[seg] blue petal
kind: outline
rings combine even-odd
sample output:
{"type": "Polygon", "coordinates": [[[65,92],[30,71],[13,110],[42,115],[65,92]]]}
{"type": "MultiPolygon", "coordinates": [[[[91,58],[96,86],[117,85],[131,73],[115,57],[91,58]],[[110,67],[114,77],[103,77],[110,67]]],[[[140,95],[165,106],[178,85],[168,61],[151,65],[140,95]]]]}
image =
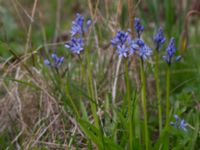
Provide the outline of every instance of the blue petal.
{"type": "Polygon", "coordinates": [[[93,22],[89,19],[86,24],[87,26],[88,29],[91,25],[92,23],[93,22]]]}
{"type": "Polygon", "coordinates": [[[176,61],[179,61],[183,58],[181,56],[177,56],[176,59],[176,61]]]}
{"type": "Polygon", "coordinates": [[[174,117],[177,122],[179,119],[178,115],[175,114],[174,117]]]}
{"type": "Polygon", "coordinates": [[[50,61],[46,59],[44,61],[45,66],[46,65],[50,65],[50,61]]]}

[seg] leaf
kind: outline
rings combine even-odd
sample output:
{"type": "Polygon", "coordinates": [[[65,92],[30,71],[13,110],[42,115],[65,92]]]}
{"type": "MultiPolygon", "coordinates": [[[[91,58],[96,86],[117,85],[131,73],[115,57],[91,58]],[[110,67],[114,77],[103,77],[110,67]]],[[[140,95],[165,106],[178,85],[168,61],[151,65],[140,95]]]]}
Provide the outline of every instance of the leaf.
{"type": "Polygon", "coordinates": [[[81,119],[79,119],[78,122],[80,126],[80,127],[89,139],[90,139],[97,145],[99,149],[103,149],[103,145],[101,141],[100,143],[99,136],[100,138],[100,134],[97,128],[86,121],[85,121],[81,119]]]}
{"type": "Polygon", "coordinates": [[[103,134],[103,137],[102,136],[101,133],[102,135],[101,131],[94,126],[88,122],[81,119],[78,120],[78,121],[81,128],[89,139],[93,141],[98,147],[101,150],[101,149],[110,150],[123,150],[119,145],[115,143],[110,139],[107,136],[106,138],[103,134]],[[103,143],[102,141],[102,137],[103,138],[103,143]]]}

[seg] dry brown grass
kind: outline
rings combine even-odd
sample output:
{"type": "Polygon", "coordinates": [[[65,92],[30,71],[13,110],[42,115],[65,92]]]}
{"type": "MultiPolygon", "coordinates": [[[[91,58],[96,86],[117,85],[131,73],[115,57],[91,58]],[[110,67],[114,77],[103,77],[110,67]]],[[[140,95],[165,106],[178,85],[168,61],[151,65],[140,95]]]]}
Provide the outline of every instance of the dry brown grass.
{"type": "Polygon", "coordinates": [[[35,68],[31,70],[33,74],[37,79],[37,81],[30,77],[29,73],[24,69],[20,67],[20,63],[14,67],[11,68],[13,69],[8,71],[11,73],[6,72],[4,75],[8,76],[12,74],[14,77],[15,81],[11,80],[6,82],[2,80],[0,83],[1,89],[4,89],[4,93],[7,93],[0,99],[0,133],[7,132],[12,135],[11,139],[13,144],[20,143],[21,146],[23,146],[23,149],[30,149],[34,147],[46,146],[53,149],[61,148],[63,149],[68,147],[70,141],[69,136],[72,135],[79,134],[80,140],[80,145],[84,135],[80,131],[76,123],[75,119],[70,116],[63,108],[64,107],[59,105],[57,100],[53,97],[52,97],[47,88],[47,84],[40,74],[35,68]],[[30,86],[25,85],[17,81],[25,81],[39,88],[34,88],[30,86]],[[56,143],[59,139],[62,144],[61,145],[56,143]]]}

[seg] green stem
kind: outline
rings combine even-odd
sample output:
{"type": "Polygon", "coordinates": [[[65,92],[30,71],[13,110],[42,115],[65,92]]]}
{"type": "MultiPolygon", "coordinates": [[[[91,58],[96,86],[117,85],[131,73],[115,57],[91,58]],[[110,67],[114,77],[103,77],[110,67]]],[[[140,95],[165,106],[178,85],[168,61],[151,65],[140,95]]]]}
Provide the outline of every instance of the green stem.
{"type": "Polygon", "coordinates": [[[168,122],[170,115],[169,117],[170,113],[170,97],[169,99],[170,95],[170,65],[167,66],[166,79],[166,121],[168,122]]]}
{"type": "MultiPolygon", "coordinates": [[[[170,64],[167,65],[166,76],[166,119],[165,128],[167,129],[169,127],[170,117],[170,64]]],[[[167,135],[165,140],[164,149],[169,149],[169,135],[167,135]]]]}
{"type": "Polygon", "coordinates": [[[92,70],[90,62],[90,60],[88,52],[86,52],[87,66],[88,70],[84,71],[87,73],[86,78],[88,93],[89,97],[91,97],[93,101],[90,100],[90,104],[93,117],[95,126],[98,128],[99,128],[99,121],[97,113],[96,101],[93,83],[92,70]]]}
{"type": "Polygon", "coordinates": [[[131,97],[130,86],[129,74],[128,63],[128,59],[126,60],[125,69],[125,78],[126,88],[126,92],[128,103],[128,108],[129,124],[129,133],[130,135],[129,134],[130,148],[132,150],[133,148],[133,124],[132,109],[131,97]]]}
{"type": "Polygon", "coordinates": [[[149,148],[149,144],[148,129],[147,115],[146,102],[146,82],[145,77],[144,66],[142,58],[141,57],[140,66],[141,84],[141,87],[142,85],[141,90],[141,99],[143,112],[144,118],[144,130],[145,144],[146,150],[150,149],[149,148]]]}
{"type": "Polygon", "coordinates": [[[72,98],[69,93],[70,93],[69,90],[70,92],[69,87],[69,83],[67,83],[66,88],[66,95],[68,98],[70,102],[74,112],[75,112],[77,118],[80,118],[80,116],[77,108],[72,98]]]}
{"type": "Polygon", "coordinates": [[[158,68],[159,62],[158,63],[159,59],[159,53],[160,52],[156,51],[156,55],[155,58],[156,56],[155,70],[155,74],[156,88],[157,97],[158,105],[158,112],[159,126],[159,132],[161,135],[162,127],[162,114],[161,99],[160,86],[159,73],[158,75],[159,66],[158,68]]]}

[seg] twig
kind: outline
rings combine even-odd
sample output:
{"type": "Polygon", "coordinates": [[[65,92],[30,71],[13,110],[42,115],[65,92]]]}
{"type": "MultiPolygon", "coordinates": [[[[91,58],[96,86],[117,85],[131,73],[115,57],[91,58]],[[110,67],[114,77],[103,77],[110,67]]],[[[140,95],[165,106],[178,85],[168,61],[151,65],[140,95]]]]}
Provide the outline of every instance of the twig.
{"type": "MultiPolygon", "coordinates": [[[[134,7],[134,1],[132,0],[127,0],[128,9],[129,19],[129,27],[131,31],[132,38],[134,38],[135,34],[134,36],[134,15],[135,17],[134,11],[136,10],[134,10],[137,6],[134,7]]],[[[134,71],[135,72],[134,77],[136,84],[137,89],[139,89],[140,85],[139,74],[138,75],[139,70],[139,66],[136,60],[136,58],[134,55],[132,59],[134,71]]]]}
{"type": "Polygon", "coordinates": [[[56,25],[55,29],[53,42],[55,43],[57,39],[58,35],[60,31],[60,24],[61,12],[62,0],[57,0],[57,4],[56,17],[56,25]]]}
{"type": "MultiPolygon", "coordinates": [[[[23,28],[26,29],[26,26],[23,18],[19,11],[20,9],[17,8],[17,4],[16,1],[12,0],[11,1],[11,2],[16,12],[17,16],[18,16],[20,21],[23,28]]],[[[22,6],[22,8],[23,8],[23,7],[22,6]]]]}
{"type": "Polygon", "coordinates": [[[93,11],[92,1],[90,0],[88,0],[88,4],[90,12],[91,17],[93,22],[92,25],[92,28],[94,33],[94,37],[96,44],[95,44],[98,51],[98,55],[100,56],[100,52],[99,41],[96,30],[94,25],[96,24],[94,22],[97,22],[95,20],[97,12],[98,4],[99,4],[99,0],[96,2],[95,8],[93,11]]]}
{"type": "Polygon", "coordinates": [[[122,58],[123,57],[119,57],[117,64],[116,73],[114,79],[114,83],[112,89],[112,103],[114,107],[115,105],[116,91],[116,89],[118,78],[120,66],[122,58]]]}
{"type": "Polygon", "coordinates": [[[22,9],[23,11],[30,21],[33,22],[33,19],[23,7],[18,0],[15,0],[16,4],[20,7],[21,11],[22,9]]]}
{"type": "Polygon", "coordinates": [[[48,145],[48,146],[56,148],[61,148],[62,147],[67,149],[70,147],[66,144],[58,144],[50,142],[41,141],[37,141],[37,143],[42,144],[48,145]]]}
{"type": "Polygon", "coordinates": [[[37,3],[38,0],[35,0],[34,3],[31,15],[31,21],[29,26],[27,35],[27,39],[25,47],[25,54],[28,52],[30,40],[32,29],[32,23],[34,22],[33,17],[34,19],[36,9],[37,3]]]}
{"type": "MultiPolygon", "coordinates": [[[[193,130],[196,130],[192,125],[188,124],[186,125],[193,130]]],[[[200,136],[200,131],[198,133],[200,136]]]]}
{"type": "Polygon", "coordinates": [[[59,116],[59,113],[54,119],[42,132],[37,138],[31,146],[34,146],[37,142],[38,144],[39,139],[44,135],[49,127],[56,121],[59,116]]]}
{"type": "MultiPolygon", "coordinates": [[[[31,15],[32,20],[31,21],[29,26],[27,35],[27,39],[25,47],[25,55],[26,55],[29,49],[29,46],[31,38],[32,28],[32,24],[34,21],[34,19],[33,19],[35,15],[36,8],[38,0],[35,0],[34,3],[31,15]]],[[[32,62],[34,66],[35,63],[34,56],[32,54],[32,62]]]]}

